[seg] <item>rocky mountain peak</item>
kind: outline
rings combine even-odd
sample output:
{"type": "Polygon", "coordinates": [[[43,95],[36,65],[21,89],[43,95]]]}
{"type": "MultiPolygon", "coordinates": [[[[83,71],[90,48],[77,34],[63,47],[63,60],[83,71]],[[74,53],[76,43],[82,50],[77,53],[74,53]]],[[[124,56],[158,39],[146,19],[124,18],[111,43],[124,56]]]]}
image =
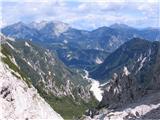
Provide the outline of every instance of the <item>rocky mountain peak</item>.
{"type": "Polygon", "coordinates": [[[117,23],[113,24],[108,27],[112,28],[116,28],[121,29],[131,28],[131,27],[125,24],[117,23]]]}
{"type": "Polygon", "coordinates": [[[69,29],[69,25],[65,23],[57,21],[52,21],[48,22],[44,28],[46,31],[48,29],[49,31],[49,29],[54,32],[54,33],[57,37],[62,33],[68,30],[69,29]]]}
{"type": "Polygon", "coordinates": [[[42,29],[48,22],[44,20],[42,21],[34,21],[28,24],[28,26],[31,26],[29,27],[34,28],[38,30],[42,29]]]}

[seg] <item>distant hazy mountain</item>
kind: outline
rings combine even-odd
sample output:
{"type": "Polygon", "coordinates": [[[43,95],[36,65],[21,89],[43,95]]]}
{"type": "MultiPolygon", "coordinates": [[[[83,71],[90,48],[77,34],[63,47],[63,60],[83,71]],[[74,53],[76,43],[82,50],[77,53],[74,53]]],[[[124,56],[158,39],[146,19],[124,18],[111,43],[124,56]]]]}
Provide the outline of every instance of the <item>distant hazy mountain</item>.
{"type": "Polygon", "coordinates": [[[111,25],[110,24],[110,28],[119,29],[135,29],[125,24],[120,24],[116,23],[111,25]]]}
{"type": "Polygon", "coordinates": [[[5,29],[2,29],[3,33],[4,33],[8,36],[13,37],[11,38],[24,39],[28,39],[29,41],[29,39],[33,40],[31,39],[36,40],[38,35],[39,37],[40,35],[37,30],[32,28],[21,22],[17,22],[19,23],[16,23],[10,26],[5,27],[5,29]]]}
{"type": "Polygon", "coordinates": [[[114,24],[109,27],[101,27],[97,29],[92,31],[78,30],[69,26],[69,25],[62,22],[55,22],[53,21],[49,22],[44,21],[40,22],[33,22],[29,24],[19,23],[14,24],[6,27],[2,29],[2,33],[6,35],[7,36],[13,37],[19,39],[29,39],[35,42],[37,42],[50,49],[51,50],[56,51],[60,59],[67,65],[71,67],[82,68],[90,68],[97,64],[96,59],[100,59],[102,61],[107,57],[108,53],[112,52],[125,42],[133,38],[134,37],[138,37],[143,38],[147,40],[153,41],[158,40],[160,39],[160,30],[158,29],[153,29],[149,28],[143,29],[140,30],[123,24],[114,24]],[[84,54],[86,50],[92,51],[93,54],[96,49],[100,54],[99,55],[95,54],[94,53],[94,58],[93,55],[89,52],[84,54]],[[77,55],[77,51],[80,51],[77,55]],[[62,54],[68,55],[66,56],[62,56],[64,55],[62,54]],[[70,56],[69,60],[67,56],[70,56]],[[62,53],[58,51],[63,51],[62,53]]]}

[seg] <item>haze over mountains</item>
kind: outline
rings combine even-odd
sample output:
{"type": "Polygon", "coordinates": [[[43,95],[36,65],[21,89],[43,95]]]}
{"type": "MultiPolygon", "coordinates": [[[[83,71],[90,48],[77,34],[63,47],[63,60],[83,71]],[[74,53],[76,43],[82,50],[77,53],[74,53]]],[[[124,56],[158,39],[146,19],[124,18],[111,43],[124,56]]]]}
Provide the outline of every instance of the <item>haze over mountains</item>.
{"type": "Polygon", "coordinates": [[[133,38],[134,37],[144,38],[144,39],[152,41],[159,40],[160,36],[159,34],[160,30],[158,29],[144,28],[146,29],[136,29],[124,24],[114,24],[108,27],[101,27],[96,29],[92,31],[80,30],[70,27],[69,25],[62,22],[56,22],[52,21],[48,22],[46,21],[42,21],[38,23],[34,22],[26,24],[22,23],[24,22],[19,22],[12,25],[10,25],[2,29],[2,33],[6,35],[7,36],[12,37],[18,39],[30,40],[34,42],[37,42],[48,49],[52,50],[52,51],[56,52],[59,57],[67,66],[76,68],[89,69],[95,65],[100,63],[104,61],[104,60],[110,52],[112,52],[125,42],[133,38]]]}
{"type": "MultiPolygon", "coordinates": [[[[159,113],[160,104],[159,99],[160,87],[160,29],[147,28],[141,29],[137,29],[124,24],[114,24],[108,27],[104,26],[91,31],[80,30],[70,27],[69,25],[62,22],[49,22],[43,21],[38,23],[34,22],[26,24],[22,22],[19,22],[8,26],[2,29],[1,42],[1,53],[2,61],[1,63],[4,68],[1,74],[5,74],[5,71],[10,74],[11,82],[22,82],[27,90],[33,89],[37,90],[36,96],[43,98],[48,103],[44,103],[46,110],[55,109],[51,113],[55,111],[65,119],[82,119],[86,120],[95,119],[122,119],[126,120],[135,119],[154,119],[160,118],[159,113]],[[102,93],[102,100],[97,98],[96,92],[102,92],[98,96],[102,93]]],[[[17,101],[12,88],[6,86],[3,78],[2,84],[0,87],[1,95],[1,99],[8,101],[9,105],[17,101]]],[[[42,115],[35,116],[35,117],[28,115],[27,119],[35,119],[42,115]]],[[[11,117],[11,113],[7,113],[7,117],[11,117]]],[[[26,116],[20,116],[20,118],[26,118],[26,116]]],[[[34,102],[34,97],[30,100],[34,102]]],[[[17,89],[20,89],[18,85],[17,83],[17,89]]],[[[27,109],[25,105],[23,109],[27,109]]]]}

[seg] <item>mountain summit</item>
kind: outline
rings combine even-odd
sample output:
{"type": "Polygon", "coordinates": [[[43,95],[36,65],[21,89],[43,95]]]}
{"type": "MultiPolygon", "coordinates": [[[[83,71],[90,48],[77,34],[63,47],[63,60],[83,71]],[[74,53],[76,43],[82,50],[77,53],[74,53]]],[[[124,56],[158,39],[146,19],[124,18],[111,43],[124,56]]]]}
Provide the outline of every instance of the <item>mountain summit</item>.
{"type": "Polygon", "coordinates": [[[118,23],[114,23],[116,24],[113,24],[109,26],[110,28],[123,29],[129,29],[130,28],[131,29],[133,27],[127,26],[129,25],[118,23]]]}

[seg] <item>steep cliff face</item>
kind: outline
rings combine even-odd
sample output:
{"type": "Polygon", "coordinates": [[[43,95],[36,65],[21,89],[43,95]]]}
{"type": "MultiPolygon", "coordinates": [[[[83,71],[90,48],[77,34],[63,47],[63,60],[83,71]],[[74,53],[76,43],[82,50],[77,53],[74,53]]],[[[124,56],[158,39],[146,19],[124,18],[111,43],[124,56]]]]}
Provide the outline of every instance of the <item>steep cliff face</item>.
{"type": "Polygon", "coordinates": [[[32,44],[31,42],[25,41],[15,42],[17,41],[12,41],[6,39],[2,40],[2,52],[6,55],[10,55],[11,60],[15,62],[20,69],[25,73],[28,78],[29,79],[30,79],[34,86],[43,86],[43,88],[47,93],[51,91],[53,95],[58,96],[69,96],[71,95],[74,99],[74,96],[72,96],[72,92],[74,88],[79,86],[79,89],[85,89],[84,87],[88,85],[89,83],[87,80],[83,79],[84,78],[77,73],[77,72],[70,69],[65,66],[53,53],[48,50],[42,48],[32,44]]]}
{"type": "MultiPolygon", "coordinates": [[[[131,53],[126,55],[130,55],[129,59],[125,59],[125,62],[120,62],[116,65],[119,65],[119,69],[116,69],[115,73],[113,73],[113,76],[108,84],[104,86],[106,92],[104,92],[104,96],[102,102],[106,105],[116,104],[116,106],[122,104],[122,105],[127,102],[132,102],[141,97],[145,94],[149,94],[150,92],[160,90],[159,84],[160,84],[159,78],[160,79],[159,71],[160,65],[159,67],[160,59],[160,46],[159,42],[148,42],[140,40],[133,40],[120,47],[116,52],[121,52],[119,51],[123,50],[123,53],[119,55],[122,56],[123,60],[126,53],[131,53]]],[[[123,61],[121,58],[119,61],[123,61]]]]}
{"type": "MultiPolygon", "coordinates": [[[[86,109],[91,106],[92,106],[92,101],[94,105],[96,101],[95,99],[90,91],[90,82],[86,79],[85,79],[75,71],[70,69],[63,64],[56,56],[56,55],[51,52],[48,50],[39,47],[35,45],[28,41],[11,41],[10,38],[6,38],[5,36],[1,36],[1,51],[4,57],[2,61],[21,75],[29,86],[32,85],[36,88],[38,92],[51,106],[54,109],[64,117],[68,119],[75,117],[81,116],[85,110],[86,109]],[[77,112],[73,112],[76,108],[77,112]]],[[[15,76],[17,76],[16,73],[15,76]]]]}
{"type": "MultiPolygon", "coordinates": [[[[1,110],[0,115],[0,119],[48,119],[63,120],[63,119],[59,114],[54,111],[48,103],[46,103],[44,99],[38,94],[36,89],[29,83],[27,84],[22,76],[16,71],[13,70],[15,69],[11,69],[8,64],[6,64],[0,60],[0,102],[1,110]]],[[[1,52],[0,56],[2,59],[6,57],[1,52]]],[[[11,64],[14,65],[14,63],[11,64]]]]}
{"type": "Polygon", "coordinates": [[[125,104],[128,103],[133,102],[141,96],[143,95],[143,92],[139,84],[137,83],[135,78],[130,76],[128,73],[123,71],[122,73],[118,74],[115,73],[113,76],[113,77],[104,87],[103,85],[104,91],[103,98],[100,104],[99,103],[99,107],[105,107],[103,106],[110,108],[114,108],[121,107],[125,104]]]}
{"type": "MultiPolygon", "coordinates": [[[[114,73],[118,73],[117,72],[122,70],[125,65],[129,71],[137,72],[143,67],[143,63],[147,62],[146,61],[146,58],[150,59],[151,54],[154,54],[156,48],[154,48],[154,43],[152,44],[148,41],[136,38],[128,42],[127,42],[121,46],[114,52],[109,55],[102,64],[97,67],[96,69],[91,72],[90,73],[90,74],[93,78],[98,79],[102,82],[103,82],[111,78],[114,73]]],[[[152,62],[151,60],[150,62],[152,62]]]]}
{"type": "Polygon", "coordinates": [[[147,116],[152,119],[154,118],[152,109],[156,111],[158,117],[158,112],[160,104],[159,100],[160,86],[159,88],[160,82],[160,42],[150,42],[143,40],[137,38],[128,42],[123,45],[109,56],[101,66],[95,71],[99,74],[104,76],[98,76],[104,78],[101,80],[108,79],[108,81],[103,86],[104,91],[102,100],[96,109],[101,109],[99,112],[101,115],[95,119],[103,118],[104,119],[127,119],[144,118],[148,119],[147,116]],[[112,60],[109,65],[109,59],[110,61],[112,57],[112,60]],[[104,75],[100,73],[105,73],[104,75]]]}

